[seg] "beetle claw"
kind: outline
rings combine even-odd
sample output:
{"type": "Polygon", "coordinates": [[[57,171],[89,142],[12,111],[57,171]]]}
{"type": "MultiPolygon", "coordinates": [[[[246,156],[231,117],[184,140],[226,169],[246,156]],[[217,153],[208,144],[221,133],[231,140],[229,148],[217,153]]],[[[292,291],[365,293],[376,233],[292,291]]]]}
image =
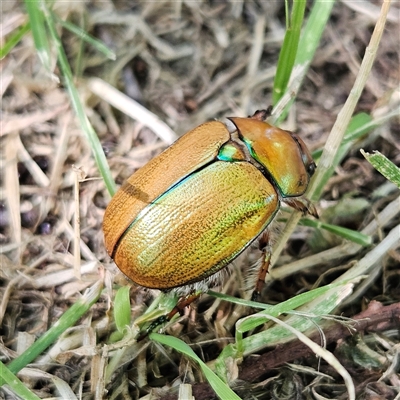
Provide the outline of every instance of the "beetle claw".
{"type": "Polygon", "coordinates": [[[271,115],[273,107],[272,105],[267,108],[268,109],[257,110],[250,118],[258,120],[263,122],[264,121],[271,115]]]}
{"type": "Polygon", "coordinates": [[[303,215],[309,214],[313,216],[318,219],[319,218],[318,213],[315,207],[311,202],[309,199],[302,197],[298,198],[285,198],[284,201],[286,204],[294,209],[303,213],[303,215]]]}

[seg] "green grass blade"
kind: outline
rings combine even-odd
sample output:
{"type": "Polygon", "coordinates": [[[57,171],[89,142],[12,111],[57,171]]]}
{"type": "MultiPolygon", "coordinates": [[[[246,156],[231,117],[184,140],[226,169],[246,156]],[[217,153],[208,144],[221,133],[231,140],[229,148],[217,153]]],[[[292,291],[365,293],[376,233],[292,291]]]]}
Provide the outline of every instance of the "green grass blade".
{"type": "Polygon", "coordinates": [[[2,59],[19,43],[22,38],[30,29],[30,23],[28,22],[17,29],[8,39],[5,43],[0,49],[0,59],[2,59]]]}
{"type": "Polygon", "coordinates": [[[269,305],[267,309],[259,312],[245,321],[238,323],[236,329],[239,333],[244,333],[257,327],[265,322],[265,315],[277,317],[282,314],[290,312],[306,304],[333,289],[350,283],[347,281],[345,282],[339,282],[323,286],[298,295],[274,306],[269,305]]]}
{"type": "Polygon", "coordinates": [[[305,292],[287,300],[276,305],[270,305],[265,303],[261,303],[234,297],[229,295],[214,291],[210,290],[206,293],[212,296],[236,304],[245,306],[265,310],[261,312],[266,314],[277,316],[283,313],[286,313],[295,309],[303,305],[331,289],[347,283],[348,282],[339,282],[334,284],[328,285],[305,292]]]}
{"type": "MultiPolygon", "coordinates": [[[[345,135],[341,144],[342,147],[349,143],[353,143],[355,140],[359,139],[364,136],[379,124],[371,118],[371,116],[365,113],[360,113],[353,116],[346,131],[345,135]]],[[[312,153],[313,159],[317,160],[321,157],[322,153],[322,149],[318,149],[312,153]]],[[[336,161],[335,165],[337,166],[348,152],[348,150],[341,151],[342,155],[337,157],[335,160],[336,161]]]]}
{"type": "MultiPolygon", "coordinates": [[[[241,343],[230,344],[225,347],[217,359],[215,363],[216,372],[222,379],[226,379],[227,375],[226,360],[229,358],[234,358],[245,356],[261,350],[268,345],[272,347],[285,342],[291,338],[292,334],[286,329],[280,326],[275,325],[269,329],[242,339],[238,336],[241,343]],[[244,351],[238,355],[238,347],[244,351]]],[[[316,322],[323,316],[329,314],[342,302],[344,298],[351,294],[354,286],[354,282],[349,282],[333,288],[321,294],[321,301],[318,296],[317,299],[313,300],[314,305],[312,311],[315,318],[311,319],[301,315],[292,315],[284,321],[294,328],[302,332],[314,327],[316,322]]],[[[257,324],[261,322],[259,319],[259,312],[254,317],[257,324]]],[[[238,321],[237,328],[242,323],[242,321],[238,321]]],[[[250,322],[245,321],[247,327],[250,322]]],[[[276,309],[272,315],[276,313],[276,309]]],[[[268,310],[267,314],[271,311],[268,310]]]]}
{"type": "Polygon", "coordinates": [[[295,63],[297,65],[304,65],[309,63],[314,57],[315,52],[319,44],[322,34],[325,29],[328,20],[333,6],[336,0],[316,0],[314,3],[310,14],[299,43],[299,48],[302,50],[297,52],[295,63]]]}
{"type": "Polygon", "coordinates": [[[400,188],[400,168],[398,167],[386,157],[378,151],[376,151],[372,154],[368,153],[363,150],[360,151],[363,155],[371,165],[387,179],[393,183],[400,188]]]}
{"type": "Polygon", "coordinates": [[[108,58],[112,60],[116,60],[116,54],[104,44],[104,43],[90,35],[85,31],[79,27],[69,21],[65,21],[58,17],[56,14],[52,13],[53,19],[57,22],[63,27],[73,33],[84,41],[103,54],[108,58]]]}
{"type": "Polygon", "coordinates": [[[236,400],[240,400],[239,396],[229,388],[229,386],[225,383],[204,363],[186,343],[179,339],[175,337],[162,335],[155,333],[150,333],[150,339],[162,344],[168,346],[185,355],[198,363],[207,380],[219,398],[223,399],[236,400]]]}
{"type": "Polygon", "coordinates": [[[301,86],[303,80],[308,70],[317,48],[320,42],[320,39],[328,21],[335,0],[315,0],[307,22],[303,30],[298,46],[293,71],[291,75],[290,82],[286,89],[284,94],[274,108],[273,115],[270,120],[274,124],[279,124],[279,121],[284,120],[301,86]]]}
{"type": "MultiPolygon", "coordinates": [[[[13,373],[17,373],[32,361],[54,342],[58,339],[61,334],[65,332],[65,330],[74,325],[90,308],[98,299],[101,293],[102,287],[102,283],[97,283],[85,293],[85,295],[69,308],[52,327],[25,351],[18,357],[8,364],[8,369],[13,373]]],[[[0,374],[0,387],[4,382],[0,374]]]]}
{"type": "Polygon", "coordinates": [[[0,376],[3,381],[3,383],[8,385],[11,390],[18,396],[23,399],[28,400],[40,400],[40,398],[26,387],[24,383],[19,380],[17,376],[13,373],[0,361],[0,376]]]}
{"type": "Polygon", "coordinates": [[[74,84],[71,70],[62,44],[55,27],[55,23],[49,10],[44,5],[44,10],[46,18],[46,22],[49,29],[51,38],[57,46],[57,50],[58,60],[63,77],[65,85],[69,94],[72,105],[78,117],[82,129],[85,133],[94,155],[96,163],[110,195],[113,196],[116,190],[115,183],[113,179],[103,150],[100,142],[96,134],[85,113],[84,107],[80,99],[79,94],[74,84]]]}
{"type": "Polygon", "coordinates": [[[371,128],[371,117],[364,113],[362,113],[353,117],[350,121],[345,133],[342,141],[336,151],[334,159],[330,167],[324,170],[322,175],[319,180],[319,184],[315,187],[314,198],[315,200],[319,199],[328,181],[333,175],[337,167],[353,147],[353,141],[358,138],[366,134],[371,128]]]}
{"type": "Polygon", "coordinates": [[[317,220],[313,220],[306,218],[301,218],[299,225],[311,227],[318,229],[323,229],[328,231],[347,240],[349,240],[360,245],[364,247],[371,245],[372,241],[372,237],[368,235],[363,234],[363,233],[346,228],[339,226],[326,223],[317,220]]]}
{"type": "Polygon", "coordinates": [[[278,60],[276,76],[274,80],[273,95],[273,104],[275,105],[282,96],[287,87],[292,71],[297,53],[301,30],[304,17],[304,13],[306,4],[306,0],[293,0],[293,8],[288,26],[286,27],[286,31],[283,43],[278,60]]]}
{"type": "Polygon", "coordinates": [[[130,286],[122,286],[117,292],[115,296],[114,303],[114,317],[117,329],[121,333],[125,331],[126,327],[130,325],[131,321],[130,295],[130,286]]]}
{"type": "Polygon", "coordinates": [[[42,3],[41,0],[26,0],[24,1],[28,16],[29,14],[30,25],[37,53],[41,62],[47,71],[51,74],[51,58],[50,47],[48,39],[48,33],[46,32],[46,28],[45,19],[42,11],[40,7],[42,3]]]}

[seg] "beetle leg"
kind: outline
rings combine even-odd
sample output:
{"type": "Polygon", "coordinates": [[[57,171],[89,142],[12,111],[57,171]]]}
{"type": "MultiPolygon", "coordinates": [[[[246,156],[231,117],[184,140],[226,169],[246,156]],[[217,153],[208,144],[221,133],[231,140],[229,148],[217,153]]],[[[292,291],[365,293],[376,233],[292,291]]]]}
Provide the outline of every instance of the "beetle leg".
{"type": "Polygon", "coordinates": [[[199,298],[202,292],[193,292],[188,295],[183,297],[179,299],[178,303],[175,306],[167,315],[167,319],[168,321],[172,319],[178,312],[182,315],[183,310],[193,302],[199,298]]]}
{"type": "Polygon", "coordinates": [[[257,302],[261,294],[261,291],[265,282],[266,275],[268,271],[270,265],[271,255],[271,249],[269,237],[269,232],[265,230],[259,239],[259,248],[262,252],[261,261],[261,266],[258,273],[258,277],[255,288],[252,295],[251,300],[257,302]]]}
{"type": "Polygon", "coordinates": [[[264,121],[270,116],[271,116],[273,108],[274,107],[270,106],[266,109],[258,110],[249,118],[255,119],[260,121],[264,121]]]}
{"type": "Polygon", "coordinates": [[[317,211],[315,207],[311,202],[311,201],[304,197],[301,197],[297,198],[285,198],[283,201],[289,206],[303,213],[303,215],[308,214],[309,214],[315,217],[315,218],[319,218],[317,211]]]}
{"type": "Polygon", "coordinates": [[[169,321],[178,313],[182,314],[183,310],[194,301],[199,298],[202,292],[198,291],[199,292],[194,292],[187,295],[179,299],[178,303],[175,306],[168,314],[159,317],[152,322],[150,324],[143,332],[140,332],[137,341],[141,341],[149,334],[159,326],[169,321]]]}

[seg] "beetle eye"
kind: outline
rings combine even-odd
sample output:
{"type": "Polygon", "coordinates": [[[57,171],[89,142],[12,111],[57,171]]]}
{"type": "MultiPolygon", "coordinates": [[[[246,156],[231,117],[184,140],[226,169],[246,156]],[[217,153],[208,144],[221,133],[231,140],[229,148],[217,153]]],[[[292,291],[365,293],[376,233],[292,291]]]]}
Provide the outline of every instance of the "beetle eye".
{"type": "Polygon", "coordinates": [[[307,166],[307,172],[310,177],[314,175],[316,168],[316,164],[313,162],[311,163],[307,166]]]}

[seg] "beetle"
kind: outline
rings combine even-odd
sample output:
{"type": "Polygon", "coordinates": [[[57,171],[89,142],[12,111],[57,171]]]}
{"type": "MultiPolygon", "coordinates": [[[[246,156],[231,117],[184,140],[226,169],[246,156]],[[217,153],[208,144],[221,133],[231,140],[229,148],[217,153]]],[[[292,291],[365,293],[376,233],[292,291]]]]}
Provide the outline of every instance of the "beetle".
{"type": "Polygon", "coordinates": [[[106,249],[121,271],[134,282],[142,286],[166,291],[184,286],[189,288],[177,305],[163,321],[169,319],[199,296],[216,273],[228,265],[257,238],[261,237],[260,246],[263,254],[253,299],[258,297],[268,269],[270,256],[268,233],[267,229],[280,207],[282,201],[297,210],[317,217],[316,209],[307,198],[303,197],[316,166],[304,142],[295,134],[273,126],[265,122],[270,110],[259,110],[250,118],[231,117],[224,122],[217,121],[207,122],[186,133],[163,152],[134,173],[122,186],[110,202],[105,212],[103,226],[106,249]]]}

